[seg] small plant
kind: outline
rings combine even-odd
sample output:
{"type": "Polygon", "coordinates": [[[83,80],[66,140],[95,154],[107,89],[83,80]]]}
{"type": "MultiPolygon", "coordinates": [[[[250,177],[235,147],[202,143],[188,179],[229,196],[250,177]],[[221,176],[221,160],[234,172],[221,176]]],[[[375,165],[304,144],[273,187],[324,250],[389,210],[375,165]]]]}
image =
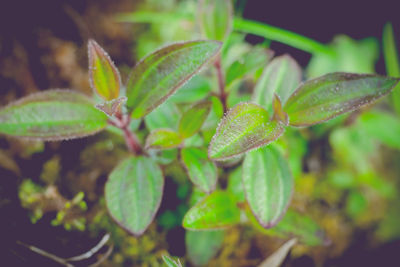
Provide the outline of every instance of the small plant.
{"type": "MultiPolygon", "coordinates": [[[[195,188],[193,192],[199,196],[185,215],[182,224],[187,230],[217,230],[240,223],[245,213],[248,219],[267,229],[276,226],[283,232],[289,231],[295,220],[302,227],[300,215],[292,211],[287,212],[294,188],[294,181],[283,147],[272,143],[284,134],[287,127],[306,127],[318,124],[373,103],[390,92],[399,83],[399,79],[372,74],[362,74],[339,72],[329,73],[301,83],[301,69],[291,57],[286,55],[263,61],[264,69],[257,77],[257,81],[251,94],[247,92],[247,101],[231,105],[227,88],[243,77],[239,60],[224,73],[222,48],[231,32],[233,20],[231,1],[205,1],[201,3],[199,20],[204,36],[210,40],[189,41],[166,46],[148,55],[133,68],[126,83],[122,84],[119,72],[107,53],[93,40],[89,40],[88,45],[90,83],[95,95],[91,98],[71,90],[49,90],[25,97],[0,110],[0,133],[13,136],[48,141],[65,140],[88,136],[106,129],[123,136],[130,154],[110,172],[104,191],[108,212],[118,225],[135,236],[142,235],[153,220],[159,208],[163,193],[165,166],[172,162],[180,162],[195,188]],[[217,92],[206,94],[203,100],[180,106],[180,118],[175,129],[155,126],[146,121],[145,126],[134,127],[147,118],[191,78],[209,65],[215,68],[217,92]],[[217,181],[221,176],[228,177],[228,189],[223,189],[217,181]],[[208,20],[208,14],[214,14],[214,20],[208,20]],[[221,14],[215,10],[223,10],[228,12],[221,14]],[[234,172],[230,166],[237,166],[234,172]]],[[[181,266],[181,264],[165,257],[168,266],[181,266]]],[[[311,232],[319,232],[311,226],[311,232]]],[[[198,232],[188,232],[194,235],[198,232]]]]}

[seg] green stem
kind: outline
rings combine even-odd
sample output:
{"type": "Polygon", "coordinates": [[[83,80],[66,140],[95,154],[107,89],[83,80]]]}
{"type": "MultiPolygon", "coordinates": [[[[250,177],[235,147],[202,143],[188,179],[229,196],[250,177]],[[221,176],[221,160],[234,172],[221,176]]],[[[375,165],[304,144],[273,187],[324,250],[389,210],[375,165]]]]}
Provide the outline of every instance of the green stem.
{"type": "Polygon", "coordinates": [[[234,18],[234,28],[235,30],[260,36],[269,39],[283,43],[307,52],[312,53],[317,53],[332,54],[335,52],[327,46],[314,40],[292,32],[272,26],[258,22],[244,19],[240,18],[234,18]]]}

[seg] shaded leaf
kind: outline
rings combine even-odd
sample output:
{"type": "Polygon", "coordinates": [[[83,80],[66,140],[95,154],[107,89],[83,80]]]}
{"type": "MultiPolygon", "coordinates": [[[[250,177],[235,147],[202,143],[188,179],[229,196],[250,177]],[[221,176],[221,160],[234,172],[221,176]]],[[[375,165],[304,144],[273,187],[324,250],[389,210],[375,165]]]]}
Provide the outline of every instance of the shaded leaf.
{"type": "Polygon", "coordinates": [[[258,105],[250,103],[240,103],[230,110],[227,113],[218,126],[217,131],[212,140],[209,147],[209,157],[214,160],[220,160],[229,158],[247,151],[267,144],[278,138],[284,132],[284,123],[276,120],[270,120],[270,117],[268,113],[265,109],[258,105]]]}
{"type": "Polygon", "coordinates": [[[195,266],[203,266],[209,262],[218,252],[222,245],[224,238],[225,232],[222,230],[213,230],[211,231],[186,231],[185,238],[186,248],[189,259],[195,266]]]}
{"type": "Polygon", "coordinates": [[[245,202],[245,195],[243,186],[242,175],[242,167],[243,165],[238,166],[236,169],[229,173],[227,191],[228,191],[234,195],[237,202],[245,202]]]}
{"type": "Polygon", "coordinates": [[[184,166],[188,173],[190,180],[201,190],[207,193],[209,193],[215,190],[217,179],[217,169],[214,163],[208,159],[207,155],[207,151],[200,148],[190,147],[192,148],[183,148],[181,151],[181,156],[182,162],[184,166]]]}
{"type": "Polygon", "coordinates": [[[137,157],[129,157],[118,165],[111,173],[105,187],[105,197],[108,210],[113,219],[122,227],[130,233],[139,236],[144,232],[152,221],[159,207],[162,196],[164,181],[161,169],[152,159],[141,156],[137,157]]]}
{"type": "Polygon", "coordinates": [[[176,103],[192,103],[200,101],[204,99],[211,91],[211,85],[209,79],[202,75],[196,75],[185,84],[170,97],[169,101],[176,103]]]}
{"type": "Polygon", "coordinates": [[[198,10],[198,16],[200,27],[205,37],[212,40],[224,41],[230,33],[232,29],[233,19],[233,11],[232,0],[200,0],[198,10]]]}
{"type": "Polygon", "coordinates": [[[287,256],[287,255],[292,247],[296,244],[297,240],[293,238],[284,243],[281,247],[272,254],[257,267],[277,267],[281,266],[281,265],[287,256]]]}
{"type": "Polygon", "coordinates": [[[294,59],[288,55],[283,55],[272,60],[267,66],[256,84],[253,94],[253,102],[264,107],[269,111],[271,111],[274,94],[278,95],[283,104],[286,102],[289,97],[297,87],[301,81],[301,77],[302,75],[300,67],[294,59]]]}
{"type": "Polygon", "coordinates": [[[166,149],[178,147],[181,144],[182,140],[178,133],[172,130],[168,129],[158,129],[153,131],[147,136],[145,148],[148,149],[166,149]]]}
{"type": "Polygon", "coordinates": [[[179,123],[179,133],[183,138],[187,138],[192,136],[199,131],[204,122],[209,114],[212,106],[212,101],[204,101],[194,105],[185,112],[182,117],[179,123]]]}
{"type": "Polygon", "coordinates": [[[376,75],[368,74],[332,73],[308,81],[301,85],[289,98],[284,108],[285,112],[289,115],[289,124],[293,126],[307,126],[319,123],[328,120],[346,112],[352,111],[375,101],[379,98],[389,93],[392,88],[398,83],[398,79],[376,75]]]}
{"type": "Polygon", "coordinates": [[[0,132],[8,135],[38,139],[44,141],[69,139],[81,137],[93,134],[105,128],[107,124],[107,116],[102,112],[96,109],[87,97],[79,93],[68,90],[48,90],[46,91],[30,95],[19,100],[0,110],[0,132]]]}
{"type": "Polygon", "coordinates": [[[121,80],[119,72],[109,56],[97,42],[92,39],[91,38],[88,42],[89,72],[89,76],[90,84],[93,90],[99,94],[103,99],[108,100],[116,99],[119,95],[119,91],[121,86],[121,80]]]}
{"type": "Polygon", "coordinates": [[[172,94],[195,74],[204,65],[214,58],[221,48],[221,43],[214,41],[193,41],[189,42],[172,44],[153,53],[146,57],[134,67],[131,73],[126,86],[128,100],[127,103],[128,110],[132,113],[132,118],[141,118],[149,113],[163,102],[172,94]]]}
{"type": "Polygon", "coordinates": [[[243,165],[243,182],[246,198],[252,211],[261,225],[266,228],[270,228],[277,224],[282,218],[286,211],[290,202],[293,191],[294,183],[293,178],[288,165],[286,161],[278,150],[271,145],[255,150],[247,152],[243,165]]]}
{"type": "Polygon", "coordinates": [[[237,224],[240,220],[240,211],[236,204],[234,197],[230,193],[223,191],[214,191],[213,193],[207,196],[190,209],[186,214],[183,220],[183,227],[190,230],[208,230],[224,228],[230,226],[237,224]]]}
{"type": "Polygon", "coordinates": [[[144,118],[145,124],[147,129],[151,131],[161,128],[165,128],[176,129],[178,125],[180,117],[180,113],[175,103],[168,101],[162,104],[144,118]]]}

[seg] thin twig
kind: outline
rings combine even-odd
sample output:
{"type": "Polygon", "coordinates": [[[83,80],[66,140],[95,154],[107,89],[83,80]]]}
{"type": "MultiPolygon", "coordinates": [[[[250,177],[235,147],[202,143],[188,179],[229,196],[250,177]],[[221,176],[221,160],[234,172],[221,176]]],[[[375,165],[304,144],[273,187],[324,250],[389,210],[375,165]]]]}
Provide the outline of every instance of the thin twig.
{"type": "Polygon", "coordinates": [[[96,246],[95,246],[88,251],[84,253],[77,256],[72,257],[65,259],[68,261],[79,261],[90,258],[91,257],[95,254],[107,243],[110,238],[110,234],[108,233],[103,236],[103,237],[96,246]]]}
{"type": "Polygon", "coordinates": [[[217,71],[217,75],[219,88],[219,97],[223,106],[224,112],[224,113],[227,112],[227,94],[225,91],[225,79],[222,68],[221,61],[221,57],[220,54],[214,64],[215,67],[217,71]]]}

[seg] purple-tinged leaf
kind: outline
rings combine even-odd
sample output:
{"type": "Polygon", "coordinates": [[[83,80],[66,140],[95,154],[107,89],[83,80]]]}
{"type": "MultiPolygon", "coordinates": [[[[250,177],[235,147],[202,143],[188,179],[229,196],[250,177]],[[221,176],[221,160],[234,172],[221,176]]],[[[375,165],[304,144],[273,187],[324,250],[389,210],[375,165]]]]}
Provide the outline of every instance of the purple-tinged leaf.
{"type": "Polygon", "coordinates": [[[179,123],[179,132],[182,137],[185,138],[191,137],[199,131],[210,112],[212,105],[212,101],[204,101],[194,105],[185,112],[182,117],[179,123]]]}
{"type": "Polygon", "coordinates": [[[115,115],[116,113],[121,112],[123,104],[128,99],[125,97],[120,97],[115,99],[98,104],[95,105],[95,107],[106,114],[106,115],[111,116],[115,115]]]}
{"type": "Polygon", "coordinates": [[[235,198],[230,193],[223,191],[214,191],[213,193],[207,196],[199,202],[188,211],[184,217],[183,222],[183,227],[190,230],[212,230],[224,228],[237,224],[240,220],[240,211],[236,204],[235,198]]]}
{"type": "Polygon", "coordinates": [[[335,73],[331,73],[315,79],[310,80],[302,84],[290,97],[284,107],[284,111],[289,115],[289,125],[294,126],[308,126],[323,122],[346,112],[353,111],[365,105],[372,103],[381,97],[389,93],[394,86],[399,82],[399,79],[369,74],[335,73]]]}
{"type": "Polygon", "coordinates": [[[153,220],[156,213],[159,207],[162,197],[164,182],[162,171],[156,163],[150,158],[141,156],[137,157],[129,157],[118,165],[111,173],[105,187],[105,197],[108,210],[113,219],[123,228],[133,235],[138,236],[142,234],[153,220]]]}
{"type": "Polygon", "coordinates": [[[128,99],[127,104],[128,109],[131,113],[133,118],[140,118],[146,115],[166,100],[172,94],[202,68],[206,64],[210,62],[218,53],[221,47],[221,43],[216,41],[189,41],[191,42],[178,43],[167,46],[151,54],[138,63],[132,71],[127,83],[127,95],[128,99]]]}
{"type": "Polygon", "coordinates": [[[20,137],[24,137],[46,141],[71,139],[82,137],[96,133],[106,127],[107,123],[107,116],[102,112],[96,109],[88,98],[80,93],[68,90],[49,90],[42,92],[27,96],[11,104],[0,110],[0,133],[20,137]]]}
{"type": "Polygon", "coordinates": [[[109,101],[114,99],[119,96],[119,92],[121,85],[121,80],[119,72],[109,56],[99,44],[95,40],[90,39],[88,43],[89,72],[89,76],[90,84],[93,90],[100,96],[105,100],[109,101]]]}
{"type": "Polygon", "coordinates": [[[246,198],[250,208],[260,224],[265,228],[270,228],[277,224],[285,213],[290,202],[293,190],[294,182],[288,164],[279,151],[271,145],[247,153],[243,165],[243,173],[242,177],[246,198]]]}
{"type": "Polygon", "coordinates": [[[172,130],[168,129],[158,129],[153,131],[147,136],[145,148],[148,149],[168,149],[177,147],[181,144],[182,140],[179,134],[172,130]]]}
{"type": "Polygon", "coordinates": [[[230,110],[227,113],[218,126],[217,131],[210,144],[208,153],[210,158],[214,160],[223,160],[250,150],[267,144],[273,141],[282,135],[286,123],[275,119],[270,120],[270,116],[264,108],[256,104],[250,103],[240,103],[230,110]]]}

